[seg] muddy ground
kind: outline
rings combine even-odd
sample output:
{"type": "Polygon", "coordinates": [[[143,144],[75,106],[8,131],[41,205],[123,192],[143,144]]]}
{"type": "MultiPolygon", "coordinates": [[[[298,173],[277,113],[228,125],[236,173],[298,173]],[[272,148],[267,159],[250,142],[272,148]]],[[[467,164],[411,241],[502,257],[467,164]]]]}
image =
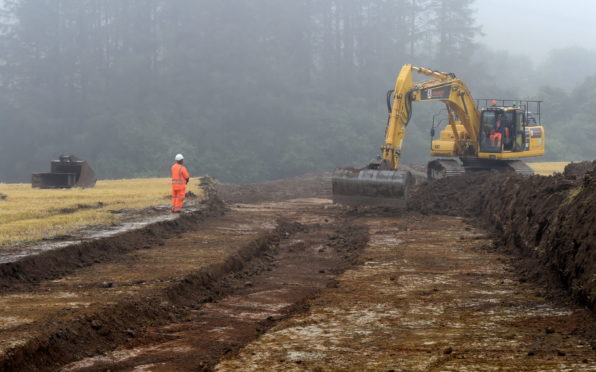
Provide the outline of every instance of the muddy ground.
{"type": "Polygon", "coordinates": [[[331,198],[331,172],[323,173],[309,174],[292,179],[271,181],[255,184],[238,185],[234,184],[224,184],[218,183],[216,187],[218,197],[225,202],[232,203],[256,203],[266,201],[278,201],[306,197],[312,197],[331,198]]]}
{"type": "Polygon", "coordinates": [[[293,179],[250,185],[205,185],[209,202],[174,220],[154,223],[140,229],[29,255],[0,266],[0,370],[64,371],[355,370],[387,371],[500,370],[523,371],[548,370],[596,370],[594,319],[590,290],[594,277],[593,240],[594,174],[586,172],[566,176],[521,178],[486,175],[460,177],[431,185],[420,185],[408,211],[353,209],[331,204],[329,174],[313,174],[293,179]],[[560,301],[568,294],[580,303],[560,301]],[[227,202],[223,205],[214,191],[227,202]],[[560,283],[559,293],[552,283],[560,283]]]}
{"type": "Polygon", "coordinates": [[[495,233],[495,245],[502,250],[508,251],[522,258],[519,268],[528,277],[539,280],[551,289],[558,287],[568,292],[579,302],[589,307],[593,312],[596,308],[596,162],[585,162],[568,165],[564,175],[523,177],[515,175],[504,176],[496,172],[486,172],[441,180],[423,185],[413,194],[409,209],[428,214],[456,215],[470,217],[476,225],[482,226],[495,233]]]}
{"type": "Polygon", "coordinates": [[[584,310],[547,301],[538,287],[531,283],[522,283],[511,269],[509,256],[489,251],[491,237],[457,217],[443,216],[424,216],[409,212],[401,218],[371,216],[360,219],[369,228],[370,240],[362,255],[363,263],[338,276],[338,288],[326,289],[315,299],[309,302],[309,311],[280,322],[266,334],[243,349],[238,354],[228,356],[216,366],[215,371],[474,371],[575,371],[596,369],[593,345],[582,333],[581,328],[593,318],[584,310]]]}
{"type": "Polygon", "coordinates": [[[303,302],[325,287],[334,283],[333,278],[354,263],[368,238],[366,229],[353,224],[353,218],[342,214],[325,199],[309,198],[273,203],[239,204],[224,208],[219,202],[208,203],[198,210],[172,221],[161,222],[116,236],[51,250],[0,266],[3,286],[0,295],[0,370],[95,370],[132,368],[138,364],[157,363],[166,371],[208,369],[225,354],[235,350],[264,332],[278,320],[301,309],[303,302]],[[192,346],[175,346],[189,342],[192,346]]]}

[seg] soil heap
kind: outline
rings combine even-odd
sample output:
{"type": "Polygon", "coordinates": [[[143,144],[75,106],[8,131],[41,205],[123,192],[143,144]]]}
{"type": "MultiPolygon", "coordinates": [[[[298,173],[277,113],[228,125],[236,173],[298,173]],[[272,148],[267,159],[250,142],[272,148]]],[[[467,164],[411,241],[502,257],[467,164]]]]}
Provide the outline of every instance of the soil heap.
{"type": "Polygon", "coordinates": [[[570,177],[582,177],[588,172],[592,169],[596,168],[596,160],[592,161],[588,161],[578,162],[577,163],[573,162],[565,166],[563,174],[570,177]]]}
{"type": "Polygon", "coordinates": [[[268,201],[279,201],[297,198],[307,198],[312,197],[331,198],[331,173],[312,173],[290,179],[270,181],[256,184],[246,184],[242,185],[232,184],[217,184],[216,189],[217,195],[226,202],[233,203],[254,203],[268,201]]]}
{"type": "Polygon", "coordinates": [[[422,185],[412,193],[409,208],[427,214],[440,214],[479,217],[480,223],[496,232],[499,238],[497,244],[512,249],[516,254],[539,261],[539,266],[528,265],[527,270],[530,275],[537,276],[541,273],[561,284],[576,300],[588,306],[592,311],[596,311],[596,228],[596,162],[584,162],[565,169],[565,175],[524,177],[517,175],[506,175],[496,172],[486,172],[446,178],[422,185]]]}

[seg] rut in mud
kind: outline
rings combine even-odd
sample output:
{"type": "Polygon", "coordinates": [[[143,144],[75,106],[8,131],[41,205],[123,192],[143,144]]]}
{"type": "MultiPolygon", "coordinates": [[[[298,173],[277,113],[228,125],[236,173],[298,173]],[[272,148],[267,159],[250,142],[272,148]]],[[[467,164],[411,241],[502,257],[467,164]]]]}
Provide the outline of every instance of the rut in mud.
{"type": "Polygon", "coordinates": [[[582,331],[585,325],[593,321],[592,315],[582,309],[547,302],[539,287],[532,283],[520,282],[510,266],[511,256],[489,251],[491,238],[483,230],[471,226],[458,217],[424,215],[409,213],[400,217],[364,215],[357,220],[368,227],[370,239],[361,256],[363,263],[348,270],[337,278],[337,288],[327,288],[312,302],[308,311],[283,321],[235,355],[229,355],[215,367],[215,371],[468,371],[513,371],[596,370],[594,346],[582,331]]]}
{"type": "MultiPolygon", "coordinates": [[[[332,282],[332,278],[352,264],[366,241],[366,231],[354,226],[347,216],[342,217],[339,208],[326,208],[324,199],[308,199],[291,202],[265,203],[255,206],[237,205],[223,215],[217,206],[181,218],[182,222],[165,224],[167,234],[152,234],[165,227],[161,224],[117,237],[113,246],[100,239],[99,247],[107,247],[106,259],[93,261],[87,265],[73,259],[77,268],[68,268],[63,276],[55,271],[51,260],[45,264],[53,279],[29,283],[13,283],[0,297],[1,311],[0,370],[53,370],[70,362],[107,353],[121,345],[125,347],[142,347],[180,336],[169,335],[173,322],[186,329],[197,328],[188,332],[193,357],[201,353],[201,358],[178,358],[177,363],[189,369],[212,365],[225,353],[238,348],[264,331],[277,320],[300,308],[299,304],[332,282]],[[238,327],[228,329],[231,340],[216,346],[212,343],[205,344],[204,331],[210,327],[216,329],[235,321],[238,327]],[[236,303],[230,318],[224,319],[217,315],[226,301],[250,304],[250,298],[261,299],[265,308],[256,315],[236,303]],[[241,319],[236,310],[248,313],[247,319],[241,319]],[[210,318],[205,328],[195,327],[210,318]],[[169,324],[164,332],[158,328],[169,324]],[[112,246],[123,248],[110,250],[112,246]]],[[[73,248],[91,255],[95,249],[92,242],[73,248]]],[[[59,258],[68,255],[57,250],[45,253],[59,258]]]]}
{"type": "Polygon", "coordinates": [[[137,338],[112,353],[79,361],[65,367],[62,371],[132,370],[133,368],[156,371],[190,370],[210,370],[221,357],[237,350],[266,332],[271,325],[304,309],[304,301],[315,296],[320,290],[335,283],[333,278],[352,264],[368,240],[366,228],[353,225],[349,220],[341,219],[335,222],[310,225],[296,225],[297,232],[287,237],[272,251],[267,254],[270,260],[263,269],[248,276],[240,275],[229,280],[226,285],[229,289],[227,294],[190,312],[185,319],[148,330],[143,337],[137,338]]]}

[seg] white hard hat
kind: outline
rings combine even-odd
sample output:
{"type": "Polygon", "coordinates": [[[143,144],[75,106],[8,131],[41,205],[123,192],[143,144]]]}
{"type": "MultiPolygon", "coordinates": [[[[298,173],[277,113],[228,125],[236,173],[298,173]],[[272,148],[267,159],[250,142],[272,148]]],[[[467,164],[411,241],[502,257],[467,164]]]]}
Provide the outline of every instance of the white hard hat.
{"type": "Polygon", "coordinates": [[[178,154],[175,156],[175,160],[178,161],[183,160],[184,158],[182,154],[178,154]]]}

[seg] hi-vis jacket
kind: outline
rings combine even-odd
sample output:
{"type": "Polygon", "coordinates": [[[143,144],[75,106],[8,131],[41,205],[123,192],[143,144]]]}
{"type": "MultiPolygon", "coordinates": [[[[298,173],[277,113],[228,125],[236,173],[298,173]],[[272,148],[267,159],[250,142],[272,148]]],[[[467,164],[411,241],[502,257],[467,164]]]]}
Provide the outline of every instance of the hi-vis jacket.
{"type": "Polygon", "coordinates": [[[186,185],[186,181],[189,177],[189,174],[185,166],[180,164],[176,163],[171,167],[172,177],[172,189],[184,189],[186,185]]]}

